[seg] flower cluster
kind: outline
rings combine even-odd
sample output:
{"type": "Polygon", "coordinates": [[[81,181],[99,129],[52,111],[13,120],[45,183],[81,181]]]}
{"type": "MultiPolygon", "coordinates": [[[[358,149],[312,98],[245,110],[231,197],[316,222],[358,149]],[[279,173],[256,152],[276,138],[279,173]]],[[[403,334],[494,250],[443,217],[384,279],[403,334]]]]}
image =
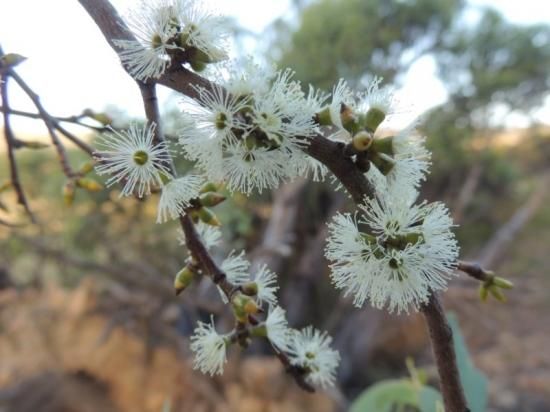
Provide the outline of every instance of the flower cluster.
{"type": "Polygon", "coordinates": [[[128,69],[131,75],[140,81],[160,77],[174,61],[184,63],[188,61],[195,70],[202,70],[207,64],[227,59],[226,40],[228,29],[227,20],[208,11],[203,4],[195,0],[141,0],[137,7],[128,14],[125,20],[136,39],[114,39],[114,44],[121,49],[120,56],[123,63],[128,69]]]}
{"type": "MultiPolygon", "coordinates": [[[[237,316],[242,311],[249,314],[256,313],[256,308],[267,305],[267,315],[264,321],[256,325],[249,325],[249,335],[267,338],[275,350],[286,354],[290,363],[303,372],[308,382],[314,386],[326,387],[334,384],[336,370],[340,358],[338,352],[330,347],[332,339],[326,334],[309,327],[301,331],[290,328],[284,310],[278,304],[276,294],[278,288],[276,275],[264,265],[257,270],[254,277],[249,277],[250,263],[244,258],[244,251],[239,254],[232,252],[220,265],[230,283],[239,288],[239,292],[233,295],[230,302],[224,291],[218,287],[223,303],[231,303],[237,316]]],[[[191,349],[194,354],[194,368],[211,375],[223,373],[227,347],[239,339],[236,331],[226,334],[220,334],[216,332],[213,321],[209,325],[200,321],[191,338],[191,349]]],[[[203,239],[205,244],[214,245],[221,236],[211,231],[205,231],[203,226],[200,230],[208,239],[203,239]]]]}
{"type": "Polygon", "coordinates": [[[307,95],[302,91],[300,83],[292,79],[293,73],[289,70],[266,73],[249,61],[250,72],[241,72],[229,65],[219,70],[217,76],[218,84],[210,90],[196,87],[197,100],[186,99],[182,105],[186,119],[180,138],[180,143],[186,156],[197,163],[210,181],[225,181],[230,191],[239,191],[249,194],[255,189],[260,191],[277,187],[280,182],[311,173],[316,179],[321,179],[325,172],[321,165],[305,155],[302,149],[308,144],[308,139],[318,130],[313,118],[326,96],[312,90],[307,95]]]}
{"type": "Polygon", "coordinates": [[[352,144],[356,151],[368,160],[367,177],[379,191],[386,191],[389,186],[399,185],[399,189],[408,191],[417,187],[424,178],[428,170],[430,155],[424,145],[424,138],[417,135],[415,129],[422,119],[417,119],[408,126],[394,136],[376,137],[376,132],[382,122],[396,112],[396,102],[391,88],[380,88],[381,78],[375,77],[364,92],[354,94],[342,78],[334,88],[331,103],[324,111],[330,118],[330,123],[336,127],[336,131],[331,135],[332,139],[352,144]],[[381,175],[386,179],[380,179],[381,175]]]}
{"type": "Polygon", "coordinates": [[[440,203],[413,205],[414,200],[390,191],[378,194],[374,199],[367,199],[364,205],[359,206],[359,217],[353,217],[348,214],[337,214],[329,225],[329,234],[325,251],[327,258],[331,261],[332,279],[336,287],[354,296],[354,305],[361,307],[367,299],[376,308],[387,307],[389,311],[408,312],[410,307],[417,308],[427,301],[431,292],[445,289],[447,280],[452,275],[458,255],[458,245],[451,230],[452,221],[445,206],[440,203]]]}
{"type": "MultiPolygon", "coordinates": [[[[332,127],[331,139],[344,143],[341,155],[348,156],[375,188],[371,198],[365,198],[355,215],[337,214],[330,223],[325,255],[331,262],[331,277],[335,286],[352,296],[356,307],[369,302],[375,307],[398,313],[420,308],[434,291],[444,290],[456,264],[458,246],[451,229],[453,225],[447,209],[440,203],[416,203],[418,187],[428,171],[430,155],[415,130],[419,120],[391,136],[380,136],[379,126],[396,111],[393,90],[380,87],[382,78],[374,78],[363,93],[354,93],[343,79],[338,82],[330,96],[311,87],[306,93],[292,71],[259,66],[250,59],[235,63],[218,63],[226,58],[224,19],[207,11],[197,0],[142,0],[139,7],[126,19],[136,39],[115,39],[123,63],[135,78],[141,80],[160,77],[171,65],[187,63],[196,71],[204,71],[213,82],[193,85],[189,96],[182,101],[182,126],[178,141],[184,156],[195,163],[198,173],[177,177],[169,148],[155,134],[155,123],[143,128],[134,124],[126,131],[113,131],[100,138],[101,149],[96,153],[98,174],[111,173],[107,184],[123,183],[122,195],[148,196],[153,188],[161,190],[157,221],[161,223],[189,213],[207,251],[217,245],[221,239],[220,222],[209,209],[225,199],[217,190],[217,183],[223,181],[229,191],[252,192],[275,188],[282,182],[309,175],[315,180],[324,179],[326,167],[305,154],[305,150],[324,125],[332,127]]],[[[334,384],[340,356],[331,346],[332,340],[326,333],[307,327],[300,331],[289,328],[284,309],[277,305],[277,276],[264,265],[253,267],[243,253],[232,251],[219,265],[214,278],[222,300],[232,308],[238,327],[223,335],[216,331],[213,319],[208,323],[199,322],[191,341],[195,369],[211,375],[223,373],[228,347],[236,343],[246,348],[251,337],[265,337],[276,352],[287,360],[286,365],[295,368],[312,385],[326,387],[334,384]]],[[[184,268],[179,271],[174,282],[176,293],[183,291],[204,271],[201,256],[189,256],[184,268]]]]}

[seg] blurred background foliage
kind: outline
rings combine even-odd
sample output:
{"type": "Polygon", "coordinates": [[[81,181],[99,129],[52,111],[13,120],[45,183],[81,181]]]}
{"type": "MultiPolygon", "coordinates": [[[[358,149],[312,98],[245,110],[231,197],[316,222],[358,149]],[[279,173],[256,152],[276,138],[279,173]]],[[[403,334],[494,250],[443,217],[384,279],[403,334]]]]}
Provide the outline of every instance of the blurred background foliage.
{"type": "MultiPolygon", "coordinates": [[[[500,320],[503,333],[517,333],[518,322],[537,343],[539,326],[529,316],[531,310],[548,311],[549,259],[543,245],[550,244],[549,176],[550,172],[550,128],[533,120],[533,113],[544,104],[550,84],[550,24],[518,25],[508,22],[496,10],[477,8],[477,19],[469,19],[472,7],[460,0],[329,0],[294,1],[295,18],[277,20],[266,35],[266,58],[294,69],[300,81],[329,90],[341,76],[361,90],[373,75],[383,75],[386,83],[402,85],[412,64],[422,59],[432,59],[448,96],[445,102],[426,113],[420,128],[432,152],[433,169],[422,189],[421,198],[446,201],[458,225],[456,232],[462,246],[462,256],[486,262],[522,286],[509,297],[515,305],[529,300],[532,306],[523,310],[505,306],[479,307],[474,284],[457,280],[445,299],[457,312],[475,362],[481,362],[489,381],[491,409],[502,411],[541,411],[550,409],[550,359],[533,359],[531,368],[542,371],[543,384],[522,386],[517,364],[498,348],[507,345],[493,324],[500,320]],[[508,119],[520,117],[526,127],[510,129],[508,119]]],[[[86,275],[100,276],[105,294],[114,283],[154,304],[153,319],[173,307],[177,314],[167,324],[179,336],[189,336],[196,319],[207,319],[209,310],[219,315],[221,325],[228,321],[214,289],[204,281],[176,300],[172,295],[171,279],[186,259],[178,240],[177,224],[155,225],[157,194],[142,202],[131,198],[119,199],[117,189],[91,194],[80,190],[72,208],[65,207],[61,196],[63,176],[50,150],[32,151],[23,149],[17,155],[24,185],[41,225],[9,229],[0,225],[0,280],[23,287],[40,287],[54,279],[72,288],[86,275]]],[[[329,331],[342,354],[338,393],[331,395],[341,409],[365,387],[383,379],[406,377],[405,356],[413,356],[426,367],[430,382],[435,382],[423,326],[418,317],[392,317],[371,309],[354,309],[332,289],[322,251],[326,221],[337,210],[352,208],[347,198],[328,183],[306,183],[298,181],[273,192],[246,198],[238,193],[215,210],[224,225],[224,250],[217,250],[218,258],[233,249],[246,248],[254,264],[266,262],[281,275],[280,298],[294,327],[312,324],[329,331]]],[[[168,339],[159,319],[144,331],[127,320],[141,316],[142,304],[109,306],[109,314],[125,312],[123,325],[148,341],[162,345],[168,339]]],[[[0,197],[7,210],[0,210],[0,217],[18,221],[12,192],[5,191],[0,197]]],[[[178,120],[177,110],[166,110],[167,135],[177,136],[178,120]]],[[[74,166],[86,160],[76,150],[70,153],[74,166]]],[[[252,345],[248,353],[268,353],[262,345],[252,345]]],[[[2,159],[0,183],[9,176],[2,159]]],[[[181,160],[180,171],[192,167],[181,160]]]]}

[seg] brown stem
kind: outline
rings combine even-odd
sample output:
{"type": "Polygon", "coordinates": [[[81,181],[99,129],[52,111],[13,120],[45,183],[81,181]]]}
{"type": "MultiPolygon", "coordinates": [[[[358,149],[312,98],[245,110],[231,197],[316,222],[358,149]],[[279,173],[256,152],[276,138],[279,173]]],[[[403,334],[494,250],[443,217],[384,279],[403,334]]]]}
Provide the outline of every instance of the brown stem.
{"type": "MultiPolygon", "coordinates": [[[[82,122],[81,120],[84,116],[80,115],[66,116],[67,117],[48,115],[55,123],[61,122],[74,124],[94,131],[101,132],[106,131],[106,127],[100,126],[96,126],[82,122]]],[[[7,111],[13,115],[25,117],[33,119],[40,119],[42,118],[40,114],[13,109],[8,110],[4,107],[0,105],[0,112],[7,111]]]]}
{"type": "Polygon", "coordinates": [[[433,293],[430,298],[428,303],[421,308],[426,320],[432,345],[434,355],[440,379],[440,386],[446,412],[469,412],[460,380],[454,347],[452,330],[449,325],[439,298],[437,294],[433,293]]]}
{"type": "Polygon", "coordinates": [[[18,74],[11,70],[10,75],[19,85],[32,101],[39,113],[46,127],[51,138],[52,142],[56,149],[64,173],[68,178],[75,176],[75,174],[70,165],[65,148],[59,139],[56,133],[53,121],[42,105],[39,97],[26,83],[18,74]]]}
{"type": "Polygon", "coordinates": [[[482,282],[488,281],[493,275],[493,273],[482,268],[481,265],[475,262],[458,261],[457,269],[482,282]]]}
{"type": "MultiPolygon", "coordinates": [[[[3,112],[4,132],[7,148],[10,172],[11,183],[17,195],[17,202],[22,205],[33,223],[37,222],[30,208],[26,197],[19,179],[19,175],[15,157],[16,139],[12,129],[8,112],[3,112]]],[[[0,75],[0,91],[3,106],[9,109],[9,105],[7,89],[9,77],[9,71],[0,75]]],[[[0,56],[2,53],[1,48],[0,50],[0,56]]]]}

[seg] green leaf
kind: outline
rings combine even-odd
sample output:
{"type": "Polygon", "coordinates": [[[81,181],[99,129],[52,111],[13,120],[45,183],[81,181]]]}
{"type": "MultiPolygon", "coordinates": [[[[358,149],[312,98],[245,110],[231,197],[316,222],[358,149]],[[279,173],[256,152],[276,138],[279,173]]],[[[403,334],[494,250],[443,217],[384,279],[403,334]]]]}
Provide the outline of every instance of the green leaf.
{"type": "Polygon", "coordinates": [[[359,396],[353,403],[349,412],[367,412],[371,411],[384,412],[390,412],[394,406],[416,406],[418,399],[417,390],[412,383],[407,379],[401,379],[399,380],[389,380],[380,382],[370,387],[359,396]]]}
{"type": "Polygon", "coordinates": [[[486,377],[473,365],[456,317],[454,313],[449,313],[447,317],[453,333],[453,338],[456,354],[460,377],[469,406],[472,412],[485,412],[487,407],[488,397],[488,386],[486,377]]]}
{"type": "Polygon", "coordinates": [[[442,399],[441,395],[438,391],[431,387],[425,385],[419,392],[419,407],[422,412],[437,412],[437,406],[438,402],[442,404],[442,399]]]}
{"type": "Polygon", "coordinates": [[[441,401],[441,397],[438,391],[430,387],[424,386],[419,386],[408,379],[399,379],[397,380],[388,380],[380,382],[370,387],[359,396],[353,403],[349,412],[392,412],[397,408],[412,407],[417,409],[421,412],[436,412],[436,404],[441,401]]]}

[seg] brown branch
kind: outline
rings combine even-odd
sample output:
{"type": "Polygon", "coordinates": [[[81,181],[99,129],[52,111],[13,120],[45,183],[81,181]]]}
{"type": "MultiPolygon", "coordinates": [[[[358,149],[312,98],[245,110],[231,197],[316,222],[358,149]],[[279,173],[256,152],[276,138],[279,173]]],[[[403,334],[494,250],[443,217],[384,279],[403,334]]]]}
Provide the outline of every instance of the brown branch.
{"type": "Polygon", "coordinates": [[[68,177],[73,177],[75,174],[70,165],[65,148],[57,136],[52,118],[51,118],[42,105],[39,97],[26,83],[15,71],[11,70],[10,69],[9,74],[19,85],[32,101],[39,113],[47,129],[51,139],[56,149],[64,174],[68,177]]]}
{"type": "MultiPolygon", "coordinates": [[[[60,122],[64,122],[78,125],[92,130],[96,132],[102,132],[108,130],[104,127],[100,127],[87,124],[79,121],[80,116],[61,117],[57,117],[47,114],[51,120],[54,127],[69,140],[85,152],[92,156],[94,151],[92,147],[80,139],[60,125],[60,122]]],[[[0,112],[7,112],[8,114],[25,117],[33,119],[43,119],[42,115],[38,113],[33,113],[17,110],[5,108],[4,106],[0,106],[0,112]]]]}
{"type": "Polygon", "coordinates": [[[444,407],[446,412],[469,412],[460,379],[454,347],[452,330],[449,325],[439,298],[437,294],[433,293],[430,298],[428,303],[421,308],[426,320],[438,371],[439,372],[441,392],[444,400],[444,407]]]}
{"type": "MultiPolygon", "coordinates": [[[[60,122],[74,124],[98,132],[102,132],[107,130],[107,128],[102,126],[96,126],[82,122],[81,119],[86,116],[81,115],[65,116],[67,117],[49,115],[50,118],[56,123],[60,122]]],[[[2,106],[0,106],[0,112],[7,111],[13,115],[35,119],[43,119],[39,113],[35,113],[12,109],[8,110],[2,106]]]]}
{"type": "Polygon", "coordinates": [[[457,269],[467,274],[473,278],[483,282],[489,281],[494,275],[493,272],[483,269],[479,263],[475,262],[458,261],[457,269]]]}
{"type": "MultiPolygon", "coordinates": [[[[33,223],[37,222],[30,208],[26,197],[19,179],[19,175],[15,157],[16,139],[11,126],[9,115],[7,112],[3,112],[4,132],[7,148],[10,171],[10,176],[12,185],[16,193],[18,203],[22,205],[33,223]]],[[[7,108],[10,109],[8,98],[7,88],[9,77],[9,71],[0,75],[0,92],[2,99],[2,105],[7,108]]],[[[1,47],[0,49],[0,55],[2,54],[1,47]]]]}

